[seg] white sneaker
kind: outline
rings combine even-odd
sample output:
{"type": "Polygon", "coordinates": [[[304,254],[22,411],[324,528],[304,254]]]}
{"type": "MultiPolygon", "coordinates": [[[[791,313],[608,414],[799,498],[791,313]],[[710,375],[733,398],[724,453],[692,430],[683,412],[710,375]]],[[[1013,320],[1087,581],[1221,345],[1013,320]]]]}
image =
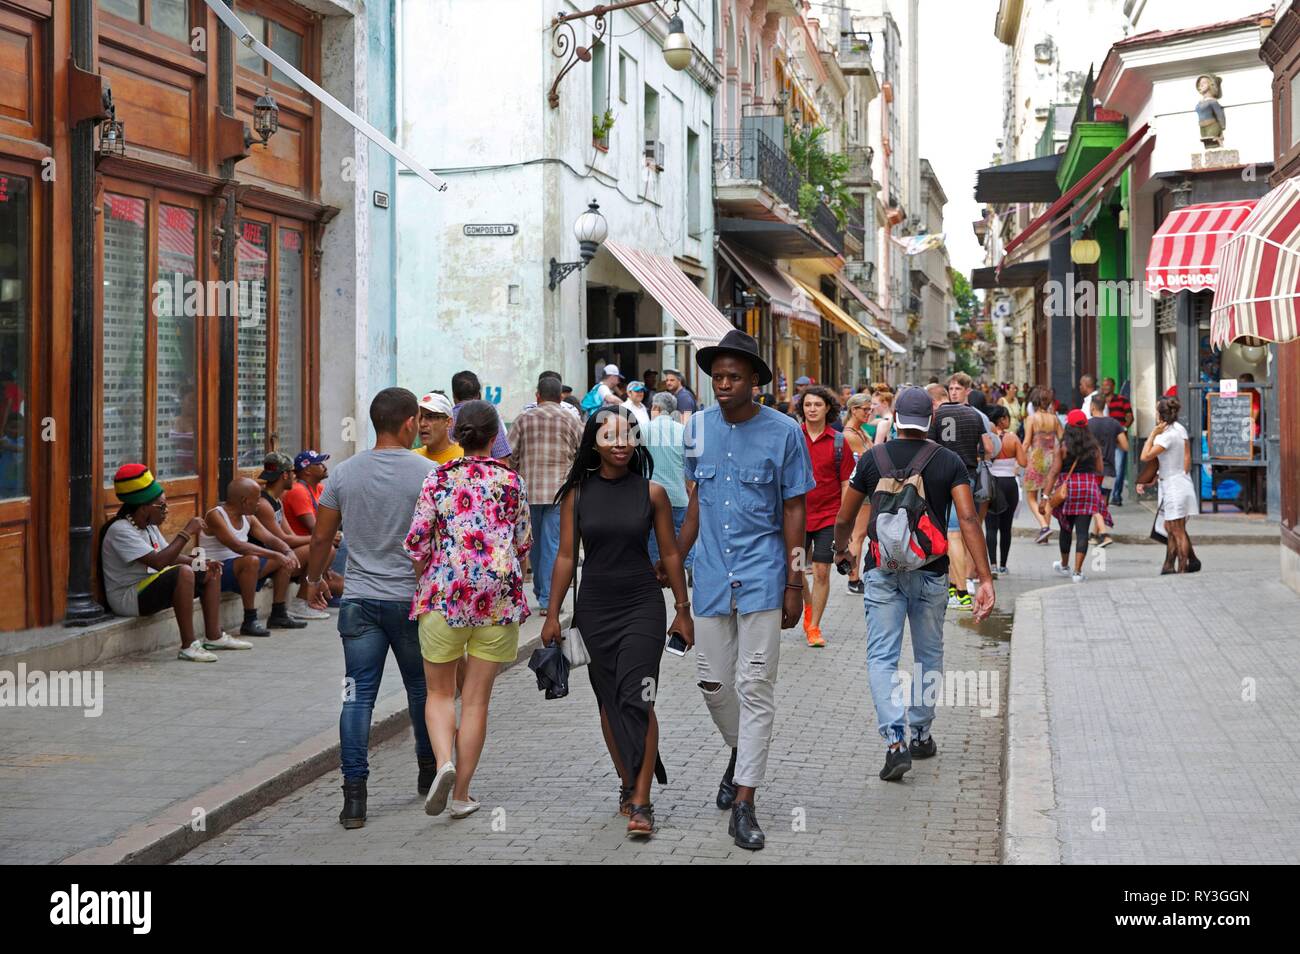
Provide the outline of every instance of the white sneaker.
{"type": "Polygon", "coordinates": [[[227,633],[223,632],[220,639],[214,641],[204,638],[202,641],[203,648],[209,650],[248,650],[252,648],[252,643],[232,637],[227,633]]]}
{"type": "Polygon", "coordinates": [[[295,597],[289,602],[288,611],[291,616],[304,620],[323,620],[331,618],[329,613],[312,608],[304,599],[295,597]]]}
{"type": "Polygon", "coordinates": [[[1074,573],[1071,578],[1073,583],[1078,584],[1085,582],[1085,576],[1081,573],[1074,573]]]}
{"type": "Polygon", "coordinates": [[[472,799],[465,801],[454,799],[450,800],[450,817],[454,819],[459,819],[467,817],[478,811],[482,807],[480,803],[472,799]]]}
{"type": "Polygon", "coordinates": [[[179,650],[177,658],[182,661],[201,662],[217,662],[217,656],[205,649],[200,639],[196,638],[190,645],[179,650]]]}
{"type": "Polygon", "coordinates": [[[1072,576],[1072,571],[1068,567],[1064,565],[1058,560],[1053,563],[1052,566],[1053,571],[1062,576],[1072,576]]]}
{"type": "Polygon", "coordinates": [[[961,604],[958,598],[954,593],[948,597],[947,607],[951,609],[960,609],[961,604]]]}
{"type": "Polygon", "coordinates": [[[454,763],[448,761],[441,766],[436,774],[425,803],[425,814],[432,816],[437,816],[445,810],[450,792],[454,785],[456,778],[456,771],[454,763]]]}
{"type": "Polygon", "coordinates": [[[1004,565],[997,568],[997,572],[999,576],[1007,575],[1009,572],[1008,568],[1004,565]]]}

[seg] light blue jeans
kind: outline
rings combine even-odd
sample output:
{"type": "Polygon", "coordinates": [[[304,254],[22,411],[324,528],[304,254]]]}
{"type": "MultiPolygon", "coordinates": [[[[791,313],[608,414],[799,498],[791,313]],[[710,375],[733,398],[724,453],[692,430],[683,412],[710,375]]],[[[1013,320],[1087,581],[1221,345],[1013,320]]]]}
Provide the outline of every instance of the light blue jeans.
{"type": "Polygon", "coordinates": [[[544,608],[549,606],[551,579],[558,548],[560,529],[560,504],[534,504],[529,507],[533,538],[531,554],[534,593],[540,606],[544,608]]]}
{"type": "Polygon", "coordinates": [[[889,573],[876,568],[864,576],[864,604],[867,626],[867,654],[870,689],[877,715],[880,733],[887,743],[906,742],[905,710],[915,740],[928,739],[934,714],[934,694],[941,681],[943,666],[943,625],[947,603],[947,574],[922,571],[889,573]],[[910,676],[898,671],[905,621],[909,621],[915,666],[910,676]]]}

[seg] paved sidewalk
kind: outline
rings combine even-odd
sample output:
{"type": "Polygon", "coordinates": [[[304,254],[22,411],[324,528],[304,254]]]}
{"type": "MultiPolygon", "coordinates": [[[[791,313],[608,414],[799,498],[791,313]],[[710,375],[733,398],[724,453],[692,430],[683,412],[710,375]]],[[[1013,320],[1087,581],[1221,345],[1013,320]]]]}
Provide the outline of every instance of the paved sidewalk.
{"type": "Polygon", "coordinates": [[[1009,747],[1013,751],[1008,778],[1008,854],[1021,861],[1080,863],[1294,864],[1300,861],[1300,788],[1297,784],[1300,731],[1300,597],[1277,581],[1277,548],[1223,547],[1238,552],[1237,569],[1147,580],[1121,579],[1043,589],[1021,598],[1017,604],[1009,747]],[[1050,760],[1032,751],[1042,745],[1040,708],[1047,720],[1050,760]],[[1042,670],[1024,672],[1021,660],[1034,658],[1042,670]]]}
{"type": "MultiPolygon", "coordinates": [[[[1280,531],[1276,519],[1271,520],[1263,515],[1232,513],[1207,513],[1194,516],[1189,520],[1189,532],[1194,540],[1207,544],[1262,544],[1280,542],[1280,531]]],[[[1150,538],[1156,510],[1156,498],[1153,494],[1139,499],[1130,493],[1123,506],[1109,508],[1115,525],[1111,529],[1112,535],[1117,541],[1130,544],[1150,543],[1155,546],[1163,546],[1150,538]]],[[[1016,537],[1034,537],[1038,531],[1039,526],[1022,499],[1017,512],[1014,526],[1016,537]]],[[[1054,539],[1059,527],[1057,521],[1052,520],[1054,539]]]]}
{"type": "Polygon", "coordinates": [[[901,783],[884,783],[876,777],[884,756],[867,687],[862,599],[845,591],[844,579],[833,573],[832,598],[823,627],[829,646],[820,650],[807,648],[800,628],[783,636],[775,731],[766,784],[758,793],[759,816],[768,837],[768,849],[752,854],[736,848],[726,834],[727,816],[712,804],[728,753],[713,726],[696,685],[693,653],[682,659],[665,655],[658,701],[662,752],[671,783],[653,791],[660,832],[648,843],[627,842],[616,798],[618,785],[600,734],[596,705],[585,675],[577,675],[569,698],[547,702],[524,667],[504,673],[495,690],[487,743],[473,791],[485,808],[464,821],[426,817],[416,793],[407,737],[385,744],[373,758],[367,826],[347,833],[336,822],[341,799],[337,777],[325,777],[224,832],[183,858],[184,863],[630,862],[681,863],[997,862],[1007,644],[989,634],[1006,631],[1005,621],[988,626],[989,635],[953,612],[946,627],[946,669],[985,671],[998,681],[997,713],[984,718],[975,707],[942,709],[935,723],[939,757],[918,763],[901,783]]]}
{"type": "MultiPolygon", "coordinates": [[[[0,863],[48,863],[82,853],[80,859],[106,863],[158,840],[162,819],[187,825],[195,807],[211,812],[228,799],[246,798],[267,784],[281,784],[273,798],[320,773],[319,759],[336,740],[344,665],[334,616],[298,631],[275,631],[248,651],[219,653],[216,664],[184,663],[175,659],[179,639],[168,649],[103,665],[103,714],[88,719],[81,708],[0,708],[0,863]]],[[[405,712],[405,692],[390,654],[374,719],[405,712]]],[[[527,638],[541,631],[536,616],[525,624],[527,638]]]]}

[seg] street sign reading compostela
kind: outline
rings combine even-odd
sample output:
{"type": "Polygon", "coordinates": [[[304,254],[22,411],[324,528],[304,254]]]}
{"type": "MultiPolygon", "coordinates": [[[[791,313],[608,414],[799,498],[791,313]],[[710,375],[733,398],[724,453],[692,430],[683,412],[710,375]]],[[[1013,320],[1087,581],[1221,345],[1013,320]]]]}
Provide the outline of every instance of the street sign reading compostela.
{"type": "Polygon", "coordinates": [[[517,224],[467,224],[463,226],[464,236],[512,236],[517,233],[517,224]]]}

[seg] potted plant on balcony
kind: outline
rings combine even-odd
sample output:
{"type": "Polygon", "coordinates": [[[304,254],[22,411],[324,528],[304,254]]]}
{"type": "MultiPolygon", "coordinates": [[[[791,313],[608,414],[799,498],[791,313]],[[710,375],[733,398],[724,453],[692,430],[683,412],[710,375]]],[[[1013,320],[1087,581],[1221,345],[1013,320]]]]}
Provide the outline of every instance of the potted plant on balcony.
{"type": "Polygon", "coordinates": [[[843,154],[827,152],[822,142],[828,130],[823,125],[795,131],[790,129],[787,134],[787,150],[791,161],[803,178],[799,192],[800,216],[809,221],[819,202],[824,202],[835,216],[841,229],[846,223],[849,209],[856,201],[854,195],[843,185],[851,167],[849,157],[843,154]]]}
{"type": "Polygon", "coordinates": [[[612,109],[607,109],[603,115],[592,115],[592,134],[593,144],[602,151],[608,151],[608,134],[615,124],[615,116],[612,109]]]}

